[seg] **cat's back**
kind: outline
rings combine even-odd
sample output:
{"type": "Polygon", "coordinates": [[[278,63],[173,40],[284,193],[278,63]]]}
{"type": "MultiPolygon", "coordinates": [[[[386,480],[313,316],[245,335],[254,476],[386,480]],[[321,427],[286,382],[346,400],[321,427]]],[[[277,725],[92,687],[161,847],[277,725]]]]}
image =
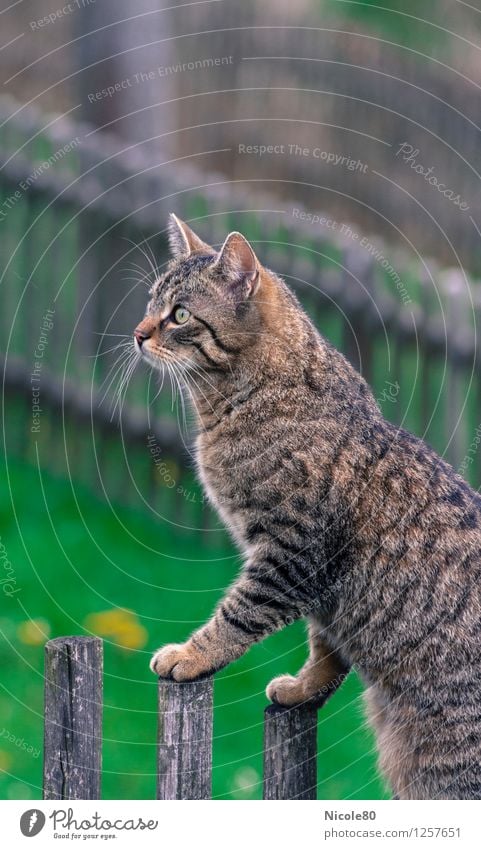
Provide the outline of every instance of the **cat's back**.
{"type": "Polygon", "coordinates": [[[453,567],[464,563],[464,567],[481,556],[481,496],[445,461],[420,439],[408,432],[384,421],[379,431],[380,450],[368,478],[359,508],[367,522],[366,528],[379,538],[388,535],[402,538],[408,550],[425,556],[426,566],[438,551],[449,556],[453,567]]]}

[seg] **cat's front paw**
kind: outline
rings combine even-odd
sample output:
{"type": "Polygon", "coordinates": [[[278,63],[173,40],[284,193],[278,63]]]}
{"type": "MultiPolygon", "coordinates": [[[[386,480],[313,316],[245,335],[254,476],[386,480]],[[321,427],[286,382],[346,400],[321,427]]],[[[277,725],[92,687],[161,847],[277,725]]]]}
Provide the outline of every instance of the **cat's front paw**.
{"type": "Polygon", "coordinates": [[[165,678],[172,679],[178,682],[194,680],[209,671],[205,656],[195,649],[192,643],[188,642],[183,644],[170,644],[160,649],[154,654],[150,663],[150,667],[153,672],[160,677],[165,678]]]}
{"type": "Polygon", "coordinates": [[[290,675],[283,675],[272,680],[266,688],[266,695],[272,702],[281,706],[291,707],[300,704],[306,700],[304,689],[301,678],[290,675]]]}

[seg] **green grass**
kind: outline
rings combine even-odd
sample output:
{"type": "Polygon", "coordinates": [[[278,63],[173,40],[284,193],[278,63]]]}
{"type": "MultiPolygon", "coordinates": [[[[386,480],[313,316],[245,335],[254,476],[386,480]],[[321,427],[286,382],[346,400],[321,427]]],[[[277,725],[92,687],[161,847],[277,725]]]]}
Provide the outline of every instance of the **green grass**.
{"type": "MultiPolygon", "coordinates": [[[[149,655],[159,644],[183,639],[208,616],[223,589],[233,578],[241,562],[222,531],[209,542],[200,531],[180,531],[165,522],[156,521],[138,509],[114,508],[91,493],[27,464],[9,460],[0,499],[2,539],[12,566],[18,592],[10,599],[1,591],[1,650],[2,685],[0,691],[0,797],[5,798],[39,798],[41,793],[42,747],[43,671],[43,644],[48,637],[90,633],[89,628],[105,629],[105,620],[92,618],[92,614],[124,608],[132,611],[124,634],[120,629],[123,617],[117,612],[118,635],[105,639],[103,790],[104,798],[154,798],[155,787],[156,682],[148,668],[149,655]],[[132,648],[117,644],[131,640],[132,648]]],[[[305,657],[304,631],[300,622],[252,649],[246,656],[217,676],[215,689],[214,796],[222,798],[261,798],[262,728],[265,686],[273,675],[298,669],[305,657]]],[[[360,683],[352,675],[322,711],[319,720],[319,798],[382,798],[386,796],[376,772],[373,737],[364,724],[360,683]]]]}

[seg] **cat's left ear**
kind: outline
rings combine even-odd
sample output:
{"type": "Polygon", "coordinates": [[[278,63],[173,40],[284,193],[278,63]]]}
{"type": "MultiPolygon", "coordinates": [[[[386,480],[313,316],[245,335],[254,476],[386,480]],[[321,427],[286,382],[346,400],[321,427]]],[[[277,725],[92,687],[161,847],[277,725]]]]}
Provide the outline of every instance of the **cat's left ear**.
{"type": "Polygon", "coordinates": [[[227,236],[220,250],[213,268],[218,271],[246,298],[251,297],[256,291],[259,285],[260,273],[259,263],[253,250],[249,243],[241,233],[234,231],[227,236]]]}
{"type": "Polygon", "coordinates": [[[194,251],[202,252],[208,254],[213,252],[213,249],[199,238],[186,223],[179,219],[174,213],[170,213],[168,229],[168,235],[170,248],[174,258],[186,258],[194,251]]]}

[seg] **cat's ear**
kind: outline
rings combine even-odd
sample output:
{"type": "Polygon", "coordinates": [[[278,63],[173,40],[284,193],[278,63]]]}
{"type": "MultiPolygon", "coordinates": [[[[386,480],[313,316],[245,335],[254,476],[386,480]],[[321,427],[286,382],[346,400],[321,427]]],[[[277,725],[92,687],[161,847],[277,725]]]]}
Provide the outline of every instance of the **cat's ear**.
{"type": "Polygon", "coordinates": [[[255,254],[249,243],[241,233],[234,231],[227,236],[220,250],[214,266],[215,270],[219,271],[245,298],[250,297],[257,290],[259,282],[259,264],[255,254]]]}
{"type": "Polygon", "coordinates": [[[182,221],[174,214],[170,212],[168,228],[168,238],[171,251],[174,258],[186,258],[194,251],[199,251],[207,253],[212,253],[213,249],[199,238],[186,223],[182,221]]]}

